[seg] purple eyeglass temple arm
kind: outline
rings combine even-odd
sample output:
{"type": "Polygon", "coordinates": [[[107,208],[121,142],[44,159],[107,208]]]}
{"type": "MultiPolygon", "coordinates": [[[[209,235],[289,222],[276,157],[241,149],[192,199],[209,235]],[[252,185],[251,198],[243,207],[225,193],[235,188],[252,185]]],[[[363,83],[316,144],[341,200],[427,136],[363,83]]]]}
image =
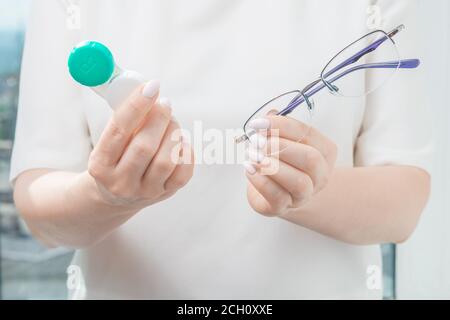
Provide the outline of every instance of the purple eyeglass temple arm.
{"type": "MultiPolygon", "coordinates": [[[[392,39],[398,32],[402,31],[405,27],[404,25],[400,25],[385,35],[388,37],[382,37],[363,49],[356,53],[351,57],[340,64],[325,74],[322,73],[320,79],[310,84],[311,87],[307,89],[305,93],[309,98],[321,90],[326,86],[323,79],[333,74],[343,68],[358,61],[363,56],[377,49],[382,43],[388,39],[392,39]]],[[[410,69],[417,68],[420,64],[420,59],[405,59],[398,62],[370,63],[357,66],[349,69],[327,82],[331,83],[354,71],[363,69],[384,68],[395,68],[410,69]]],[[[277,114],[280,115],[286,116],[293,111],[298,106],[305,101],[304,96],[300,95],[295,99],[284,109],[277,114]]],[[[236,140],[239,142],[245,140],[246,134],[236,140]]],[[[354,42],[361,40],[361,39],[354,42]]]]}
{"type": "MultiPolygon", "coordinates": [[[[332,83],[340,79],[348,74],[358,70],[369,69],[382,69],[395,68],[410,69],[417,68],[420,64],[420,59],[406,59],[399,62],[390,62],[370,63],[356,66],[347,70],[336,76],[327,82],[332,83]]],[[[284,109],[277,114],[279,115],[287,115],[293,111],[297,107],[305,101],[302,95],[298,97],[298,98],[294,100],[284,109]]],[[[305,94],[309,97],[311,97],[315,94],[327,86],[321,81],[313,87],[309,89],[305,94]]]]}
{"type": "MultiPolygon", "coordinates": [[[[387,34],[361,50],[325,74],[320,77],[324,78],[331,75],[337,71],[351,64],[356,62],[365,55],[375,50],[383,43],[388,39],[392,39],[396,34],[405,28],[405,25],[400,25],[387,34]]],[[[372,33],[379,32],[385,32],[383,31],[379,30],[372,33]]],[[[362,38],[354,42],[354,43],[362,39],[367,36],[367,35],[362,38]]],[[[344,48],[341,52],[345,50],[344,48]]]]}
{"type": "Polygon", "coordinates": [[[375,50],[387,39],[386,37],[382,37],[367,47],[361,50],[351,57],[335,67],[325,74],[322,74],[324,78],[328,77],[343,68],[351,64],[356,62],[365,55],[375,50]]]}

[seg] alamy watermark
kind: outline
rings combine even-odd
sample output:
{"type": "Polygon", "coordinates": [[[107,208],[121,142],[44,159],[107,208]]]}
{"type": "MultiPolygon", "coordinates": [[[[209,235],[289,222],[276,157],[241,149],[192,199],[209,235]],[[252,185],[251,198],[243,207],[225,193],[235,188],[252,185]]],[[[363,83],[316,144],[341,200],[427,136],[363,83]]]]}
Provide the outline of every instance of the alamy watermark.
{"type": "Polygon", "coordinates": [[[366,285],[367,289],[372,290],[381,290],[382,288],[383,275],[382,274],[382,268],[378,265],[369,265],[366,270],[366,277],[367,275],[366,281],[366,285]]]}
{"type": "Polygon", "coordinates": [[[81,29],[81,7],[78,2],[79,1],[73,0],[59,0],[62,5],[65,11],[66,17],[66,28],[69,30],[77,30],[81,29]]]}
{"type": "MultiPolygon", "coordinates": [[[[236,137],[241,136],[243,132],[242,129],[226,129],[222,130],[215,128],[204,128],[202,121],[194,121],[192,131],[184,129],[175,130],[171,136],[171,140],[180,143],[173,147],[171,154],[171,162],[178,164],[189,164],[192,158],[190,153],[192,148],[196,164],[217,165],[228,165],[241,164],[245,161],[249,161],[249,148],[256,148],[247,141],[246,143],[236,143],[236,137]],[[191,147],[187,151],[184,147],[180,158],[180,148],[184,142],[191,147]]],[[[260,167],[260,173],[264,175],[271,175],[278,172],[279,166],[278,161],[269,161],[268,157],[278,160],[279,155],[282,151],[280,147],[279,129],[271,129],[256,133],[257,140],[252,142],[258,144],[258,137],[267,142],[262,146],[258,147],[260,153],[266,157],[261,160],[260,167]]]]}
{"type": "Polygon", "coordinates": [[[367,8],[366,12],[368,16],[366,22],[367,28],[370,30],[374,30],[381,29],[383,23],[382,16],[382,12],[380,6],[376,5],[372,5],[367,8]]]}
{"type": "Polygon", "coordinates": [[[67,279],[66,284],[67,288],[71,294],[71,299],[76,300],[85,299],[86,294],[86,290],[84,278],[82,270],[79,266],[75,265],[71,265],[66,269],[67,275],[67,279]]]}

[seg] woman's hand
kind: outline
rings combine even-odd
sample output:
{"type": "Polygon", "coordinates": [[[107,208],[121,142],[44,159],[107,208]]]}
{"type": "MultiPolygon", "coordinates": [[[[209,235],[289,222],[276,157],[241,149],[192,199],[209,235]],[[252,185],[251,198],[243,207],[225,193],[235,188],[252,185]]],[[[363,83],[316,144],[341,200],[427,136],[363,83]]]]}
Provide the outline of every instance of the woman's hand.
{"type": "Polygon", "coordinates": [[[136,90],[116,111],[104,130],[88,161],[88,170],[82,173],[44,169],[34,169],[23,172],[17,179],[14,195],[16,204],[34,236],[50,247],[62,246],[76,248],[85,248],[97,243],[143,208],[171,196],[189,181],[193,173],[194,162],[191,146],[180,140],[179,124],[171,117],[170,103],[166,98],[158,101],[159,89],[159,82],[150,82],[136,90]]]}
{"type": "Polygon", "coordinates": [[[244,163],[249,181],[247,194],[249,203],[255,211],[267,216],[282,216],[300,208],[306,204],[320,191],[326,186],[335,164],[337,153],[337,147],[333,142],[318,131],[294,119],[284,116],[270,115],[265,118],[257,119],[250,122],[249,126],[260,132],[252,138],[248,154],[251,162],[244,163]],[[272,150],[273,146],[278,146],[279,152],[272,150]],[[261,133],[260,131],[267,132],[267,137],[261,133]],[[271,135],[276,130],[277,136],[271,135]],[[269,171],[264,168],[271,168],[269,171]]]}
{"type": "Polygon", "coordinates": [[[430,176],[422,169],[410,166],[383,166],[334,168],[337,152],[336,145],[318,131],[288,117],[270,115],[263,119],[257,119],[250,124],[256,131],[268,131],[268,139],[260,134],[251,136],[250,161],[244,164],[247,170],[248,184],[248,199],[251,206],[258,212],[267,216],[279,216],[290,222],[343,242],[360,245],[387,243],[400,243],[408,239],[415,227],[428,198],[430,187],[430,176]],[[280,138],[269,135],[276,129],[280,138]],[[266,153],[273,156],[264,156],[262,149],[267,144],[266,153]],[[272,147],[279,149],[279,153],[273,152],[272,147]],[[273,143],[273,139],[280,140],[273,143]]]}
{"type": "Polygon", "coordinates": [[[170,103],[166,98],[157,101],[159,85],[155,80],[136,90],[120,108],[116,111],[106,127],[98,143],[91,154],[88,165],[88,172],[95,180],[98,190],[98,194],[105,203],[124,207],[128,209],[140,209],[167,198],[171,196],[188,182],[192,176],[194,163],[191,147],[182,141],[179,124],[172,118],[170,103]]]}

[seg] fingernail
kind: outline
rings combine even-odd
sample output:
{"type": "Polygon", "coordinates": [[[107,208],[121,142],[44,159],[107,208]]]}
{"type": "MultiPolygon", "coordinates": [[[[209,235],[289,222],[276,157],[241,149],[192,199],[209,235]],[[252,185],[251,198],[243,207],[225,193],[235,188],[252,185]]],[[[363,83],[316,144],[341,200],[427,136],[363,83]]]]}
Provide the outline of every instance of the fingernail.
{"type": "Polygon", "coordinates": [[[152,98],[158,93],[160,86],[160,82],[156,80],[151,80],[145,85],[142,91],[143,96],[147,97],[148,98],[152,98]]]}
{"type": "Polygon", "coordinates": [[[252,134],[249,139],[252,146],[257,149],[263,149],[265,146],[267,142],[267,138],[264,136],[260,134],[252,134]]]}
{"type": "Polygon", "coordinates": [[[161,106],[166,107],[171,107],[172,105],[171,100],[166,97],[162,97],[161,99],[160,97],[159,103],[161,106]]]}
{"type": "Polygon", "coordinates": [[[243,165],[247,173],[251,174],[249,175],[254,175],[256,173],[256,169],[250,162],[246,161],[242,163],[244,164],[243,165]]]}
{"type": "Polygon", "coordinates": [[[250,128],[258,130],[259,129],[269,129],[270,127],[270,123],[269,119],[263,118],[257,118],[259,119],[254,119],[249,122],[248,125],[250,128]]]}
{"type": "Polygon", "coordinates": [[[249,148],[247,152],[247,154],[250,160],[257,163],[261,163],[264,159],[265,158],[264,154],[263,154],[258,150],[253,149],[255,148],[249,148]]]}

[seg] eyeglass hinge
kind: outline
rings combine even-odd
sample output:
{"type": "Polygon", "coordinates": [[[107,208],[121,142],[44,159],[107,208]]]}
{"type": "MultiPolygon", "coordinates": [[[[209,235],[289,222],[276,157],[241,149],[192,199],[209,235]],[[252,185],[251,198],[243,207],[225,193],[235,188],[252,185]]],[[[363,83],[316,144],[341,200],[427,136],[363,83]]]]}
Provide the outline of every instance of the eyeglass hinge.
{"type": "Polygon", "coordinates": [[[388,33],[388,36],[391,38],[396,35],[396,34],[406,28],[405,27],[402,23],[401,25],[398,26],[393,30],[388,33]]]}

